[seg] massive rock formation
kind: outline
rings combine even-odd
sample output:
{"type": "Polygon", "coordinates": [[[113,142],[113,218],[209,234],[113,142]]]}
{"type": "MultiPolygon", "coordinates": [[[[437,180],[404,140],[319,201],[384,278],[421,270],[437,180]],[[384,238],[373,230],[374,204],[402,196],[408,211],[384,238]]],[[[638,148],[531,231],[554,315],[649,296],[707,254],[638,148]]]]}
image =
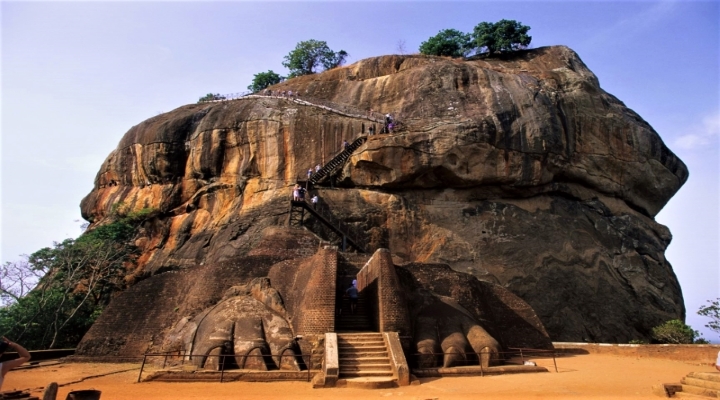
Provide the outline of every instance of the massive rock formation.
{"type": "Polygon", "coordinates": [[[532,305],[553,340],[622,342],[649,336],[650,328],[669,319],[685,317],[680,287],[664,252],[672,237],[667,229],[652,218],[687,179],[687,169],[646,122],[616,98],[602,90],[596,77],[572,50],[559,46],[526,51],[501,58],[480,58],[466,61],[416,55],[375,57],[319,74],[294,78],[270,89],[292,90],[309,103],[258,97],[222,102],[188,105],[149,119],[130,129],[100,168],[93,190],[81,203],[84,218],[97,225],[109,219],[113,205],[121,201],[135,209],[150,207],[158,210],[157,216],[145,224],[137,243],[144,251],[133,277],[139,279],[161,271],[218,264],[245,255],[258,245],[263,229],[286,222],[292,185],[311,166],[328,162],[340,149],[341,143],[380,127],[362,116],[368,110],[391,113],[403,124],[394,134],[373,136],[352,155],[336,178],[337,186],[316,189],[323,203],[352,227],[367,248],[389,247],[398,263],[440,263],[505,287],[532,305]],[[342,112],[316,106],[323,103],[342,112]]]}

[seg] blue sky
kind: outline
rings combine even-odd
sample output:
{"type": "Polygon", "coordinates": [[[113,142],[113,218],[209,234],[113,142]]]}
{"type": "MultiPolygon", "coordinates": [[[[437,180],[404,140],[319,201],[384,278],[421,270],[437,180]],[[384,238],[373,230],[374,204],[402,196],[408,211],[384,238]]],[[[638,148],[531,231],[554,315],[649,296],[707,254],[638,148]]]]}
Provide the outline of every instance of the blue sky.
{"type": "Polygon", "coordinates": [[[255,73],[271,69],[284,75],[282,59],[300,40],[324,39],[333,50],[347,50],[350,63],[366,57],[397,53],[401,41],[408,53],[416,52],[421,42],[446,27],[470,32],[478,22],[513,18],[531,27],[532,47],[562,44],[574,49],[597,76],[602,87],[646,119],[690,169],[690,179],[656,219],[670,228],[674,237],[666,254],[680,280],[688,312],[688,323],[716,342],[719,336],[703,328],[707,320],[694,314],[706,300],[720,297],[720,246],[719,227],[720,145],[720,6],[714,1],[646,1],[364,2],[4,2],[0,2],[1,63],[0,166],[0,258],[5,262],[80,233],[79,201],[89,192],[101,163],[130,127],[150,117],[193,102],[206,93],[244,92],[255,73]]]}

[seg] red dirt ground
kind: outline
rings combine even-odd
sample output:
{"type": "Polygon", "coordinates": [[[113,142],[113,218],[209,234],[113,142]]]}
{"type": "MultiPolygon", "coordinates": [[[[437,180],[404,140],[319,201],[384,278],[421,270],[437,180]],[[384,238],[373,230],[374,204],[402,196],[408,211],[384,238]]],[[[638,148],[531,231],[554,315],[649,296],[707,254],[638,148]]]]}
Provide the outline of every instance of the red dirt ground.
{"type": "Polygon", "coordinates": [[[536,359],[537,364],[548,368],[549,373],[520,374],[480,377],[421,378],[421,384],[391,389],[368,390],[351,388],[313,389],[308,382],[295,382],[253,383],[249,382],[212,383],[172,383],[150,382],[136,383],[140,364],[65,363],[11,371],[6,377],[2,390],[25,389],[41,397],[44,386],[53,381],[61,385],[56,399],[65,399],[68,392],[75,390],[94,389],[102,391],[101,400],[157,399],[162,400],[191,399],[233,400],[240,399],[405,399],[410,400],[485,399],[574,399],[581,398],[604,399],[658,399],[650,389],[656,384],[677,382],[689,372],[714,372],[714,367],[669,360],[590,354],[565,356],[557,359],[558,373],[554,371],[552,359],[536,359]]]}

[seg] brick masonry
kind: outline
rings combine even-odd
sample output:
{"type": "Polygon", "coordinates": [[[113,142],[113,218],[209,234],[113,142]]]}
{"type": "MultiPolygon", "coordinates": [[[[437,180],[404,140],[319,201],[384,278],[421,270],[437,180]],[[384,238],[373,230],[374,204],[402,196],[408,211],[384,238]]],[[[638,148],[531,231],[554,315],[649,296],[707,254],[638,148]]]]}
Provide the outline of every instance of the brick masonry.
{"type": "Polygon", "coordinates": [[[374,312],[375,324],[380,332],[398,332],[402,337],[411,334],[411,324],[406,301],[392,259],[390,251],[386,249],[378,249],[358,274],[358,289],[365,297],[368,304],[374,312]]]}

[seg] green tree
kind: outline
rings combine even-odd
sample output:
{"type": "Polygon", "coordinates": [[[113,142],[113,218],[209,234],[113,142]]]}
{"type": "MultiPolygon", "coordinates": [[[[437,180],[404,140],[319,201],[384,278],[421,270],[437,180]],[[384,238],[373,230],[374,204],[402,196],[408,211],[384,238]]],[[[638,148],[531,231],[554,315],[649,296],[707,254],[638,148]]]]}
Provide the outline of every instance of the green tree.
{"type": "MultiPolygon", "coordinates": [[[[112,294],[125,286],[125,277],[134,264],[139,251],[132,242],[141,223],[155,214],[152,209],[144,209],[137,212],[128,212],[124,206],[113,207],[112,216],[114,221],[94,228],[76,239],[68,239],[33,253],[22,266],[28,270],[21,276],[41,275],[38,285],[24,296],[15,296],[11,304],[0,309],[0,330],[33,349],[72,347],[76,345],[109,301],[112,294]]],[[[0,282],[2,294],[18,293],[17,286],[9,282],[0,282]]]]}
{"type": "Polygon", "coordinates": [[[209,93],[204,96],[199,98],[198,103],[217,100],[223,100],[226,98],[225,97],[218,94],[209,93]]]}
{"type": "Polygon", "coordinates": [[[343,49],[336,53],[330,49],[325,41],[319,41],[313,39],[306,41],[302,41],[297,44],[295,49],[285,56],[282,65],[290,71],[290,78],[302,75],[314,74],[317,67],[323,66],[325,70],[334,68],[343,64],[348,55],[343,49]]]}
{"type": "Polygon", "coordinates": [[[652,328],[652,337],[660,343],[669,344],[690,344],[694,342],[695,338],[699,336],[699,333],[678,319],[668,321],[656,327],[652,328]]]}
{"type": "Polygon", "coordinates": [[[266,71],[268,72],[262,72],[255,74],[252,83],[247,88],[253,92],[258,92],[270,86],[281,82],[285,78],[271,70],[266,71]]]}
{"type": "Polygon", "coordinates": [[[532,37],[526,34],[531,28],[520,23],[514,20],[507,20],[503,19],[496,23],[482,22],[475,27],[472,35],[478,49],[485,48],[491,55],[501,51],[514,51],[529,45],[532,37]]]}
{"type": "Polygon", "coordinates": [[[453,29],[440,30],[438,34],[421,43],[419,50],[421,54],[442,56],[459,57],[464,57],[472,51],[473,47],[472,35],[453,29]]]}
{"type": "Polygon", "coordinates": [[[702,306],[697,313],[702,316],[710,318],[710,322],[704,326],[716,332],[720,333],[720,298],[718,298],[713,301],[709,300],[707,301],[708,305],[702,306]]]}

